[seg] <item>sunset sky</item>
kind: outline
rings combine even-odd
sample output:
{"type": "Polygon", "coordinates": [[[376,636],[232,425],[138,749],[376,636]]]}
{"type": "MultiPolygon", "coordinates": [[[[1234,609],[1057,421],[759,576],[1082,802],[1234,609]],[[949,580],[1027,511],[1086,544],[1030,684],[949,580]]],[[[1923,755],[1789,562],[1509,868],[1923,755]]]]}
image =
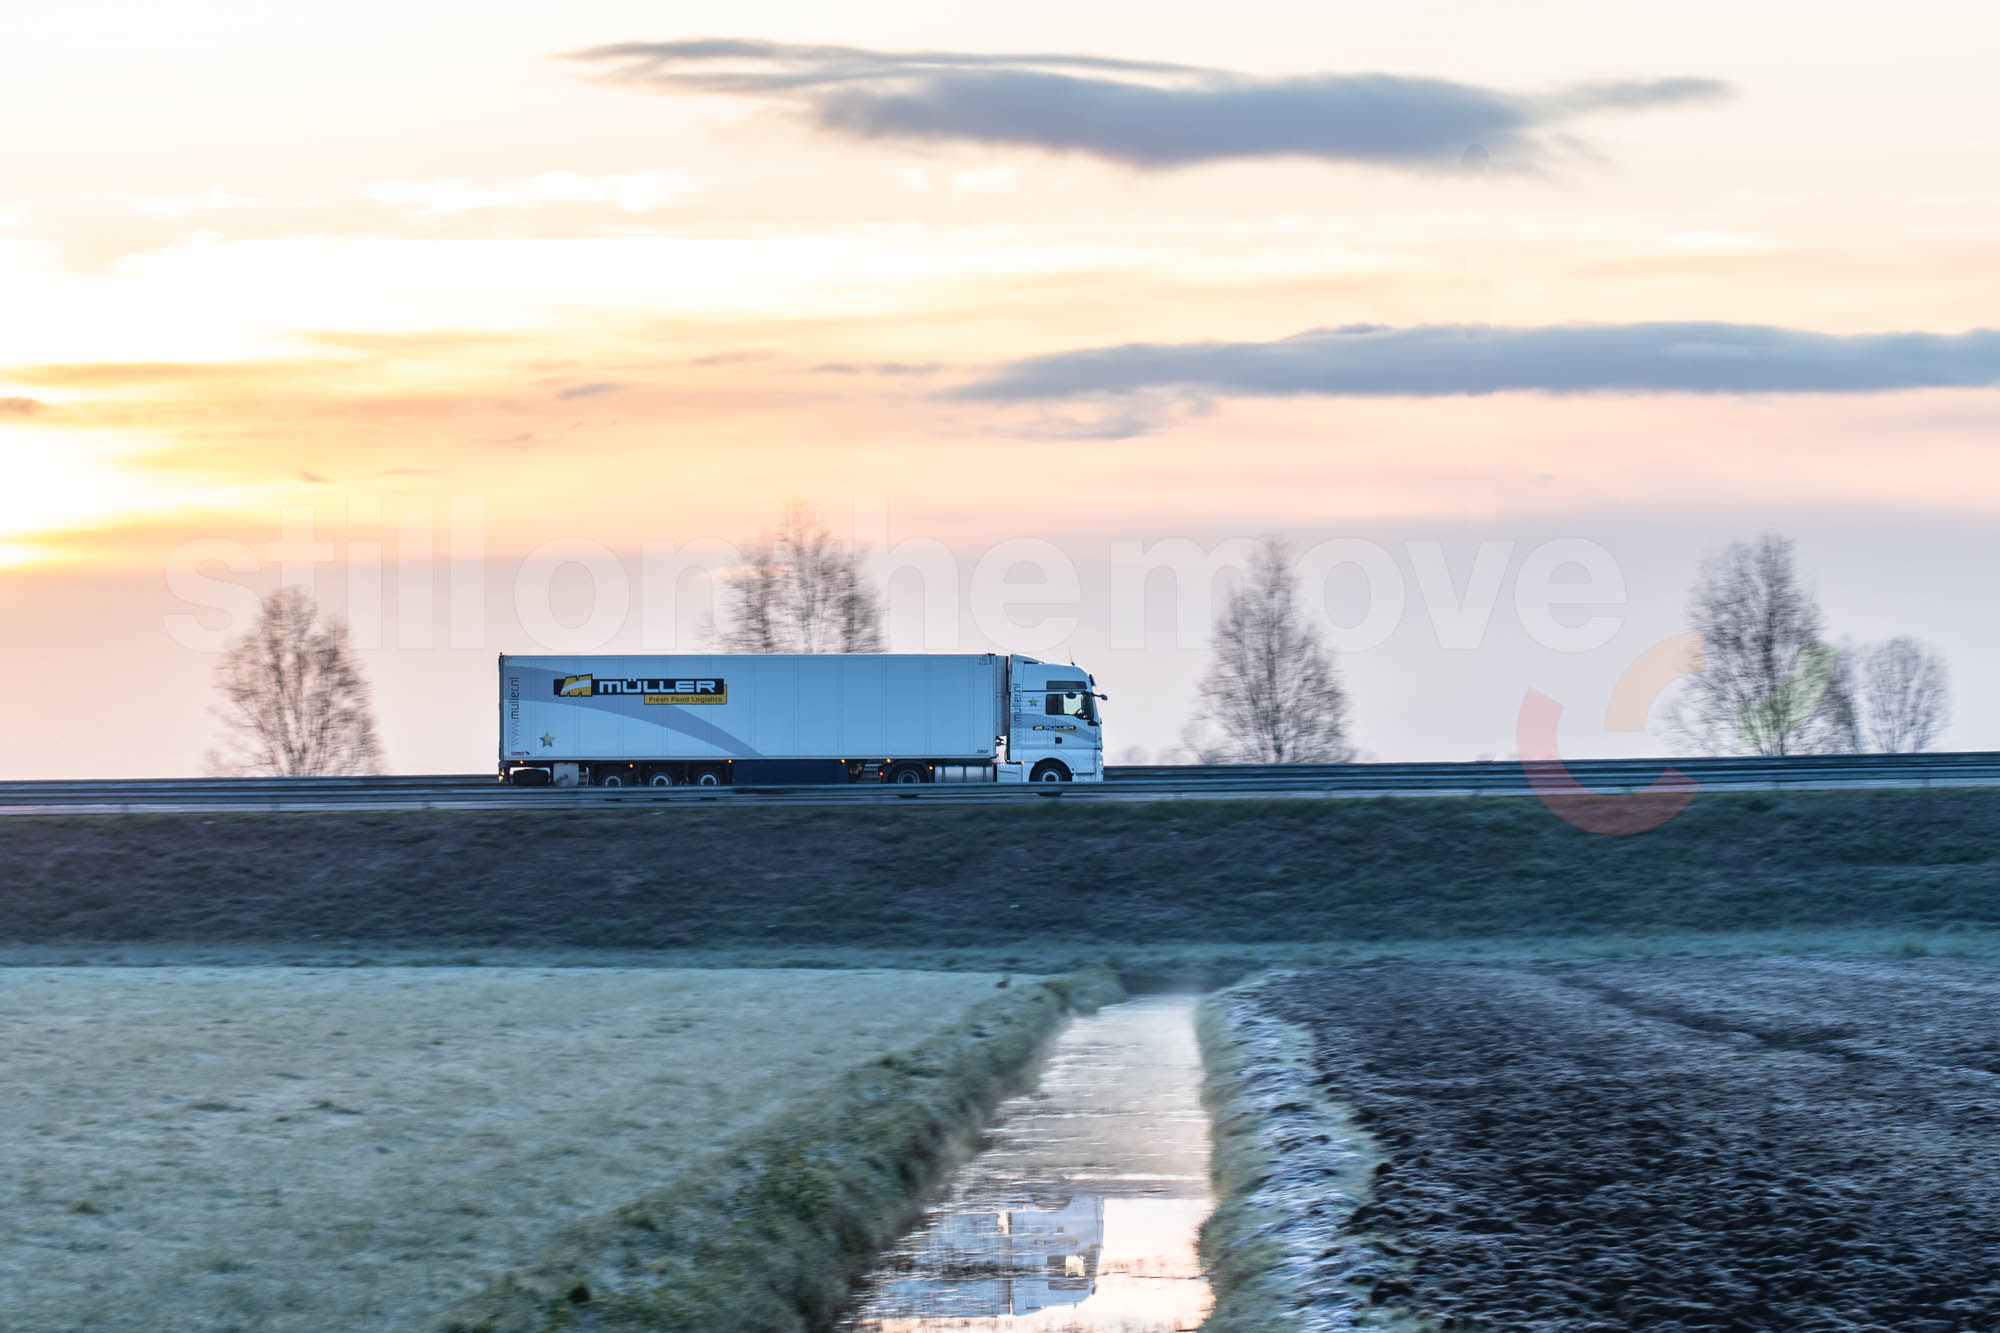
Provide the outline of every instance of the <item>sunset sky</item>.
{"type": "Polygon", "coordinates": [[[0,680],[13,700],[0,777],[191,774],[215,737],[209,673],[247,590],[275,587],[282,557],[356,628],[394,770],[467,773],[492,765],[495,653],[708,646],[701,566],[798,497],[870,544],[889,581],[891,647],[1072,655],[1100,678],[1113,758],[1175,746],[1206,661],[1207,576],[1190,626],[1167,580],[1135,581],[1134,562],[1271,534],[1382,553],[1327,580],[1326,615],[1351,628],[1397,593],[1402,613],[1341,657],[1361,747],[1379,759],[1508,756],[1525,690],[1557,697],[1569,754],[1664,753],[1669,737],[1604,728],[1612,687],[1641,651],[1679,630],[1697,560],[1729,539],[1790,533],[1835,637],[1919,636],[1949,660],[1956,704],[1945,748],[2000,748],[1987,665],[2000,651],[2000,150],[1996,12],[1969,5],[1432,3],[686,5],[102,3],[10,11],[0,26],[0,680]],[[1557,619],[1611,618],[1603,644],[1554,643],[1519,601],[1532,553],[1587,548],[1623,590],[1557,619]]]}

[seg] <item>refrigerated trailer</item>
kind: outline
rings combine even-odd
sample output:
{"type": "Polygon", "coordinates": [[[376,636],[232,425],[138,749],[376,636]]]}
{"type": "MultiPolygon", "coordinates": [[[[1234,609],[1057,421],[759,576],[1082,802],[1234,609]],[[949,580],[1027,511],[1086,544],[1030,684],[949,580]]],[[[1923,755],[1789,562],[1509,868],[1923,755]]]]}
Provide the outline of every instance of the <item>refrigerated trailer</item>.
{"type": "Polygon", "coordinates": [[[1096,782],[1103,778],[1101,725],[1094,677],[1079,667],[999,654],[697,654],[661,656],[501,656],[499,660],[499,769],[501,780],[519,784],[632,786],[894,782],[1096,782]]]}

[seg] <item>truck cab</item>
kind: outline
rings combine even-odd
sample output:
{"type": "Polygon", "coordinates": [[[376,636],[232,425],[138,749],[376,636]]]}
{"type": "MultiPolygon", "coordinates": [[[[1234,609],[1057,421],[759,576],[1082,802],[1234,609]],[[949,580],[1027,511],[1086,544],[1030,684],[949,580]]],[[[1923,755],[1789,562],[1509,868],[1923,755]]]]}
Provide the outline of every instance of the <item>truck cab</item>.
{"type": "Polygon", "coordinates": [[[1094,676],[1073,664],[1051,664],[1016,655],[1009,659],[1009,702],[1007,764],[1001,775],[1006,780],[1046,783],[1103,780],[1102,725],[1094,676]]]}

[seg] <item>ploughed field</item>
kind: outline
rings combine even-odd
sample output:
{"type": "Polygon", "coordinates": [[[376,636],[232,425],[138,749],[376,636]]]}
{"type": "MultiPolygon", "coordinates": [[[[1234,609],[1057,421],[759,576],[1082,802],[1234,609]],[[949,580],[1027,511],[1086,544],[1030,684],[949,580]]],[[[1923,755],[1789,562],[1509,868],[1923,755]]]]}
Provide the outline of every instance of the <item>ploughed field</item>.
{"type": "Polygon", "coordinates": [[[534,1256],[560,1229],[671,1181],[678,1168],[863,1063],[916,1044],[994,993],[995,976],[968,973],[438,968],[114,968],[0,968],[0,1322],[11,1333],[68,1330],[379,1330],[434,1326],[428,1317],[534,1256]]]}
{"type": "Polygon", "coordinates": [[[1325,1251],[1317,1275],[1324,1308],[1355,1300],[1430,1319],[1442,1330],[1748,1330],[1946,1332],[2000,1329],[2000,970],[1987,963],[1796,960],[1600,963],[1558,967],[1382,966],[1279,975],[1250,993],[1261,1011],[1310,1030],[1317,1081],[1327,1096],[1350,1106],[1383,1155],[1371,1197],[1344,1225],[1350,1245],[1325,1251]]]}

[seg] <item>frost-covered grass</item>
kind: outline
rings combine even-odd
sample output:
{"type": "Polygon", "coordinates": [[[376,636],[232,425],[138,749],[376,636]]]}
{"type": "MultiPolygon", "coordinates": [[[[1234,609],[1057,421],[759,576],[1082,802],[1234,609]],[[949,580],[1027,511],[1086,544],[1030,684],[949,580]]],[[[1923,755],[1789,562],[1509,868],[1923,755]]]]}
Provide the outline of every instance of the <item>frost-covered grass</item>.
{"type": "Polygon", "coordinates": [[[1704,793],[1663,827],[1624,838],[1574,828],[1533,798],[1105,802],[1031,801],[969,807],[918,802],[855,809],[752,807],[123,816],[24,815],[0,819],[0,948],[141,946],[460,951],[597,949],[757,953],[757,963],[827,951],[924,953],[940,966],[979,966],[979,956],[1044,960],[1196,945],[1261,951],[1304,943],[1376,946],[1406,941],[1515,943],[1713,932],[1892,931],[1953,938],[2000,929],[2000,789],[1704,793]],[[1049,874],[1049,847],[1062,847],[1064,874],[1049,874]]]}
{"type": "Polygon", "coordinates": [[[854,1066],[912,1046],[994,993],[995,976],[972,973],[440,968],[62,968],[0,969],[0,1278],[8,1330],[371,1330],[415,1326],[535,1253],[564,1226],[671,1183],[678,1168],[823,1088],[854,1066]]]}

